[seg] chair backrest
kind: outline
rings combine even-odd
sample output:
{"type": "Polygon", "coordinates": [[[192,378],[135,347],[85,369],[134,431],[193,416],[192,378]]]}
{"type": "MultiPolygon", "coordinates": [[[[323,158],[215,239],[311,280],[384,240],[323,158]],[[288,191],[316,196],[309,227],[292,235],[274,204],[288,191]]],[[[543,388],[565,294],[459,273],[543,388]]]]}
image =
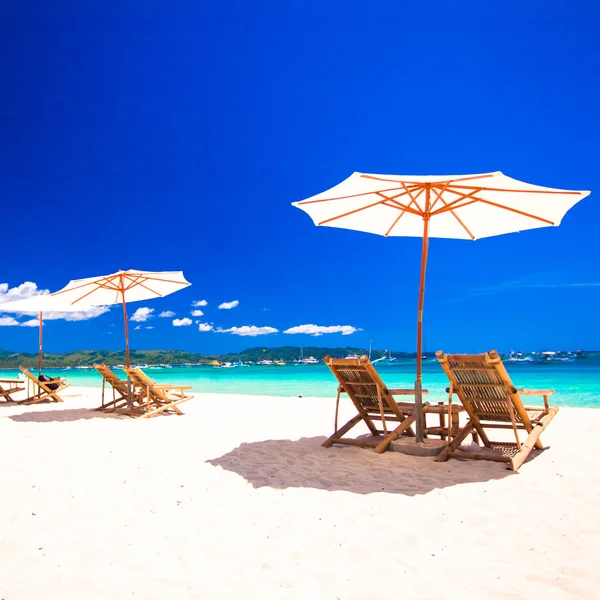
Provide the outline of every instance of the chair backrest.
{"type": "Polygon", "coordinates": [[[163,402],[171,402],[164,390],[156,386],[156,383],[150,378],[140,369],[135,367],[133,368],[125,368],[124,370],[134,383],[136,385],[148,390],[149,394],[156,400],[163,402]]]}
{"type": "Polygon", "coordinates": [[[36,385],[43,390],[48,394],[64,389],[69,386],[65,381],[60,378],[54,378],[49,381],[45,381],[39,378],[34,375],[26,368],[22,366],[19,366],[20,371],[25,375],[36,385]]]}
{"type": "Polygon", "coordinates": [[[397,404],[383,381],[367,357],[363,354],[360,358],[334,359],[327,356],[323,359],[343,389],[348,395],[356,406],[364,410],[368,413],[380,413],[379,397],[381,398],[384,412],[398,414],[397,404]]]}
{"type": "Polygon", "coordinates": [[[114,388],[121,393],[127,393],[127,383],[125,380],[121,380],[106,364],[94,364],[93,366],[106,381],[114,388]]]}
{"type": "Polygon", "coordinates": [[[35,383],[38,384],[40,383],[37,377],[36,377],[26,368],[22,366],[19,366],[20,371],[35,383]]]}
{"type": "Polygon", "coordinates": [[[530,426],[530,420],[519,396],[498,354],[494,349],[487,353],[477,354],[445,354],[441,351],[436,352],[436,357],[450,380],[452,389],[458,396],[468,414],[480,420],[503,422],[519,422],[530,426]]]}

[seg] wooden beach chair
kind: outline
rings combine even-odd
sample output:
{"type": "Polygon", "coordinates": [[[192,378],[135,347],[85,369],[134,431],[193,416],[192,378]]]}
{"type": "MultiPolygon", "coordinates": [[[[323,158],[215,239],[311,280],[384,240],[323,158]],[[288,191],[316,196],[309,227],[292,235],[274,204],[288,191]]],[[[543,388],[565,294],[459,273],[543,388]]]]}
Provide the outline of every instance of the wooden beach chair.
{"type": "Polygon", "coordinates": [[[134,410],[134,414],[136,413],[143,418],[149,418],[166,411],[173,411],[179,415],[183,414],[178,405],[193,398],[193,395],[186,395],[185,390],[189,390],[192,386],[187,385],[159,384],[150,379],[140,368],[125,368],[124,370],[131,379],[139,394],[139,406],[134,410]]]}
{"type": "Polygon", "coordinates": [[[64,402],[59,393],[69,386],[65,378],[53,378],[48,381],[43,381],[31,373],[27,368],[20,366],[19,368],[31,382],[35,391],[30,397],[25,400],[19,401],[19,404],[34,404],[45,401],[64,402]]]}
{"type": "Polygon", "coordinates": [[[12,398],[12,394],[20,392],[25,390],[25,388],[22,381],[18,379],[0,379],[0,400],[3,399],[10,402],[17,402],[12,398]]]}
{"type": "MultiPolygon", "coordinates": [[[[94,367],[102,377],[102,405],[92,410],[108,412],[113,412],[128,406],[128,384],[127,380],[122,380],[105,364],[93,364],[94,367]],[[109,384],[113,390],[111,402],[105,403],[105,384],[109,384]]],[[[139,395],[132,384],[132,405],[139,405],[139,395]]]]}
{"type": "MultiPolygon", "coordinates": [[[[375,453],[383,453],[391,443],[402,435],[415,437],[412,426],[416,419],[415,405],[411,402],[397,402],[393,396],[414,396],[414,389],[388,389],[366,355],[359,358],[335,359],[326,356],[324,360],[338,382],[335,417],[335,431],[322,445],[329,448],[334,444],[343,444],[374,448],[375,453]],[[347,394],[358,411],[357,415],[338,429],[338,413],[340,394],[347,394]],[[342,437],[361,421],[365,422],[370,432],[375,436],[383,435],[382,439],[373,440],[342,437]],[[400,424],[390,430],[387,422],[400,424]],[[375,422],[381,422],[381,430],[376,427],[375,422]]],[[[438,435],[445,440],[449,433],[446,423],[447,407],[442,404],[436,405],[423,404],[423,413],[439,413],[440,426],[424,428],[424,435],[438,435]]],[[[458,432],[458,412],[462,409],[456,404],[450,412],[451,417],[450,434],[458,432]]],[[[428,390],[423,390],[423,395],[427,394],[428,390]]]]}
{"type": "Polygon", "coordinates": [[[553,395],[553,390],[524,390],[515,388],[497,352],[493,350],[488,353],[478,354],[448,354],[438,351],[436,355],[450,382],[449,395],[456,394],[469,416],[468,423],[461,429],[448,446],[435,460],[442,462],[451,457],[490,460],[508,463],[516,472],[526,459],[534,447],[544,449],[539,436],[558,412],[558,408],[548,404],[548,396],[553,395]],[[491,442],[486,433],[485,429],[513,429],[515,442],[491,442]],[[479,451],[469,452],[459,449],[460,444],[470,434],[477,434],[485,446],[479,451]],[[544,407],[527,407],[522,404],[521,396],[543,396],[544,407]],[[520,430],[524,430],[527,434],[526,441],[522,442],[519,435],[520,430]]]}

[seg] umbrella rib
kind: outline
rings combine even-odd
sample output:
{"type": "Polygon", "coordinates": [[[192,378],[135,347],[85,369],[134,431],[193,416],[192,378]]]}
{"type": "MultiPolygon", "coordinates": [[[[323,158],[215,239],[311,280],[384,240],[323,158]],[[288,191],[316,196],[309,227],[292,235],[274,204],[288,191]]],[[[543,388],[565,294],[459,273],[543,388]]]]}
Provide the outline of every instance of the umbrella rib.
{"type": "MultiPolygon", "coordinates": [[[[375,193],[387,201],[392,201],[393,205],[386,204],[386,206],[394,207],[418,216],[421,216],[420,208],[411,195],[411,201],[406,205],[399,202],[394,197],[390,198],[385,196],[379,192],[375,193]],[[410,208],[413,203],[417,206],[417,210],[410,208]]],[[[415,198],[417,198],[422,192],[425,188],[421,188],[421,189],[415,198]]]]}
{"type": "MultiPolygon", "coordinates": [[[[528,193],[543,194],[566,195],[581,195],[580,191],[551,190],[522,190],[516,189],[500,188],[480,187],[479,190],[482,191],[489,191],[511,193],[528,193]]],[[[456,185],[452,184],[451,187],[455,188],[466,189],[471,189],[475,186],[470,186],[456,185]]]]}
{"type": "MultiPolygon", "coordinates": [[[[473,240],[477,239],[476,238],[460,218],[457,216],[452,208],[450,208],[449,211],[450,213],[458,222],[470,237],[473,240]]],[[[440,195],[438,198],[442,203],[445,207],[447,204],[440,195]]]]}
{"type": "Polygon", "coordinates": [[[111,284],[115,276],[110,277],[102,277],[95,281],[80,285],[72,288],[61,290],[52,294],[54,296],[62,293],[69,292],[79,289],[83,288],[90,285],[95,287],[86,293],[70,303],[73,305],[82,300],[99,289],[117,289],[116,287],[112,287],[106,284],[111,284]]]}
{"type": "Polygon", "coordinates": [[[390,199],[386,198],[374,203],[342,214],[337,216],[335,216],[320,222],[316,225],[320,226],[325,224],[356,213],[373,207],[384,203],[390,199]]]}
{"type": "Polygon", "coordinates": [[[553,226],[556,224],[551,221],[535,215],[513,208],[480,198],[473,197],[470,201],[456,206],[456,202],[460,202],[466,198],[466,195],[453,203],[450,203],[443,208],[439,209],[432,214],[432,216],[436,216],[445,212],[456,210],[475,203],[479,202],[515,213],[530,218],[546,223],[553,226]]]}
{"type": "Polygon", "coordinates": [[[166,279],[158,277],[150,277],[144,276],[144,281],[154,281],[177,284],[185,286],[190,285],[189,282],[185,282],[174,280],[166,279]]]}
{"type": "MultiPolygon", "coordinates": [[[[526,217],[534,219],[548,224],[554,226],[555,224],[554,222],[523,211],[492,202],[488,200],[478,199],[478,201],[489,205],[522,215],[526,217]]],[[[460,206],[456,208],[462,208],[460,206]]]]}
{"type": "Polygon", "coordinates": [[[433,190],[437,197],[429,208],[429,213],[431,214],[435,206],[440,199],[441,201],[441,197],[448,186],[450,182],[446,182],[442,188],[438,193],[437,186],[433,185],[431,189],[433,190]]]}
{"type": "MultiPolygon", "coordinates": [[[[384,235],[387,238],[391,232],[396,225],[399,221],[408,211],[406,210],[413,202],[416,204],[415,200],[426,188],[421,188],[417,194],[414,201],[412,198],[410,203],[404,210],[403,209],[384,235]]],[[[417,214],[417,216],[422,216],[414,211],[409,211],[413,214],[417,214]]]]}
{"type": "MultiPolygon", "coordinates": [[[[453,208],[457,208],[468,205],[474,202],[469,202],[465,204],[458,206],[457,205],[464,200],[467,200],[474,197],[473,195],[477,193],[482,190],[479,188],[474,190],[468,194],[465,194],[461,192],[457,192],[449,188],[448,187],[447,191],[454,194],[459,195],[459,198],[448,203],[443,207],[436,210],[431,213],[431,216],[435,216],[438,214],[444,213],[453,208]]],[[[479,201],[479,198],[475,198],[475,201],[479,201]]]]}
{"type": "Polygon", "coordinates": [[[143,283],[144,282],[140,282],[136,285],[140,286],[159,297],[163,297],[163,295],[150,288],[143,283]]]}
{"type": "MultiPolygon", "coordinates": [[[[445,184],[451,183],[455,181],[466,181],[484,178],[489,178],[494,176],[494,173],[490,173],[486,174],[478,175],[453,179],[443,180],[428,182],[434,184],[447,183],[445,184]]],[[[405,181],[383,178],[385,177],[379,177],[367,174],[361,174],[361,177],[374,180],[381,181],[391,182],[396,183],[403,183],[411,184],[419,186],[423,186],[425,182],[417,182],[405,181]]]]}
{"type": "Polygon", "coordinates": [[[419,191],[416,196],[413,197],[412,192],[407,187],[404,182],[402,184],[406,191],[409,195],[411,199],[411,203],[407,206],[411,207],[409,205],[414,203],[417,209],[420,216],[424,216],[424,212],[416,201],[416,200],[422,192],[422,191],[426,189],[425,186],[421,187],[419,191]]]}
{"type": "MultiPolygon", "coordinates": [[[[488,173],[486,174],[476,175],[468,177],[464,177],[452,179],[447,182],[449,184],[453,184],[453,182],[462,181],[467,181],[486,178],[494,177],[494,173],[488,173]]],[[[438,182],[436,183],[440,183],[442,182],[438,182]]]]}
{"type": "MultiPolygon", "coordinates": [[[[306,200],[295,203],[299,206],[302,205],[309,204],[339,200],[347,199],[371,195],[371,194],[376,193],[381,193],[399,190],[402,187],[397,187],[381,190],[378,192],[371,190],[366,192],[339,197],[327,198],[312,200],[306,200]]],[[[406,194],[406,192],[402,192],[402,193],[394,197],[399,197],[406,194]]],[[[415,186],[410,186],[411,188],[418,189],[419,185],[413,185],[415,186]]]]}

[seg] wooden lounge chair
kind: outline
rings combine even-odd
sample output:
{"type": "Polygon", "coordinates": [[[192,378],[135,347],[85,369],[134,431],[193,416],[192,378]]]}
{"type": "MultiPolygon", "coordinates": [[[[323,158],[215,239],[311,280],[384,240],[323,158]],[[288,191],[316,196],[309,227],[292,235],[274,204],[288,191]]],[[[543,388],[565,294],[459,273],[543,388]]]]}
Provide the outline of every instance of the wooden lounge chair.
{"type": "Polygon", "coordinates": [[[159,384],[150,379],[140,368],[125,368],[124,370],[131,379],[139,394],[139,407],[135,408],[132,414],[137,414],[143,418],[149,418],[166,411],[173,411],[179,415],[183,414],[178,407],[178,405],[193,398],[192,394],[187,396],[184,390],[189,390],[192,386],[187,385],[159,384]]]}
{"type": "Polygon", "coordinates": [[[12,398],[12,394],[20,392],[25,390],[25,388],[22,381],[18,379],[0,379],[0,398],[10,402],[17,402],[12,398]]]}
{"type": "Polygon", "coordinates": [[[528,456],[533,448],[544,449],[539,436],[558,412],[558,408],[548,404],[548,396],[553,395],[553,390],[524,390],[515,388],[497,352],[493,350],[488,353],[470,355],[466,354],[448,354],[438,351],[436,355],[450,382],[448,393],[457,395],[469,416],[469,420],[443,452],[435,459],[441,463],[451,457],[491,460],[509,463],[511,468],[516,472],[528,456]],[[485,429],[513,429],[515,442],[493,442],[488,439],[485,429]],[[460,444],[470,434],[477,434],[485,447],[479,451],[469,452],[459,449],[460,444]],[[544,407],[525,407],[520,399],[525,395],[543,397],[544,407]],[[519,436],[519,430],[525,430],[528,436],[522,443],[519,436]]]}
{"type": "Polygon", "coordinates": [[[34,387],[33,389],[37,391],[28,398],[19,402],[19,404],[34,404],[45,401],[49,401],[64,402],[59,393],[69,386],[65,378],[54,378],[48,381],[43,381],[31,373],[27,368],[20,366],[19,368],[28,378],[34,387]]]}
{"type": "MultiPolygon", "coordinates": [[[[414,389],[388,389],[367,357],[363,356],[357,359],[334,359],[327,356],[323,359],[338,381],[335,420],[335,431],[322,445],[329,448],[334,444],[343,444],[374,448],[375,453],[382,453],[401,435],[414,436],[412,426],[416,419],[415,406],[413,402],[397,402],[393,396],[415,395],[414,389]],[[347,393],[359,413],[339,429],[337,425],[339,402],[341,393],[347,393]],[[347,438],[342,436],[363,420],[374,437],[383,434],[383,438],[376,440],[347,438]],[[388,430],[387,422],[400,423],[394,429],[388,430]],[[378,429],[373,421],[381,422],[382,429],[378,429]]],[[[439,413],[440,426],[424,428],[424,435],[438,435],[444,439],[448,436],[448,428],[446,422],[447,407],[442,404],[432,405],[425,403],[423,407],[423,413],[439,413]]],[[[458,412],[462,409],[456,404],[451,411],[451,432],[458,432],[458,412]]],[[[427,390],[423,390],[423,395],[428,394],[427,390]]]]}
{"type": "MultiPolygon", "coordinates": [[[[107,412],[113,412],[128,406],[128,384],[127,380],[121,380],[106,364],[93,364],[94,368],[98,371],[103,378],[102,383],[102,405],[92,410],[97,410],[107,412]],[[105,403],[105,384],[107,383],[112,387],[113,393],[113,397],[112,401],[105,403]]],[[[139,405],[139,393],[132,387],[132,405],[139,405]]]]}

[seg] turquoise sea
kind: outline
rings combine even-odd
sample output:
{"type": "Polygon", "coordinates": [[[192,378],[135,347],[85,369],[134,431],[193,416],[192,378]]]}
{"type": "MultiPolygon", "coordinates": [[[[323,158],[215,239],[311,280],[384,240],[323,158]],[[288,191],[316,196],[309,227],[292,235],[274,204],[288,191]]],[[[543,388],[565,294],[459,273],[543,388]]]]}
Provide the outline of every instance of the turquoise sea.
{"type": "MultiPolygon", "coordinates": [[[[193,386],[193,391],[203,393],[239,393],[255,395],[322,397],[336,397],[336,382],[325,364],[316,365],[254,366],[230,368],[216,368],[209,366],[153,368],[145,370],[149,376],[159,382],[179,383],[193,386]]],[[[522,363],[505,363],[516,387],[534,389],[550,388],[556,390],[552,403],[561,406],[600,408],[600,358],[586,358],[568,362],[552,362],[540,364],[522,363]]],[[[377,368],[388,387],[413,387],[416,366],[413,359],[388,366],[382,365],[377,368]]],[[[436,360],[423,362],[423,386],[429,390],[428,400],[437,402],[446,399],[445,389],[448,385],[446,377],[436,360]]],[[[67,377],[72,386],[101,387],[101,378],[95,370],[72,369],[68,370],[48,369],[45,373],[67,377]]],[[[1,370],[0,378],[17,377],[19,371],[1,370]]],[[[526,399],[528,403],[535,404],[539,402],[534,397],[526,399]]]]}

